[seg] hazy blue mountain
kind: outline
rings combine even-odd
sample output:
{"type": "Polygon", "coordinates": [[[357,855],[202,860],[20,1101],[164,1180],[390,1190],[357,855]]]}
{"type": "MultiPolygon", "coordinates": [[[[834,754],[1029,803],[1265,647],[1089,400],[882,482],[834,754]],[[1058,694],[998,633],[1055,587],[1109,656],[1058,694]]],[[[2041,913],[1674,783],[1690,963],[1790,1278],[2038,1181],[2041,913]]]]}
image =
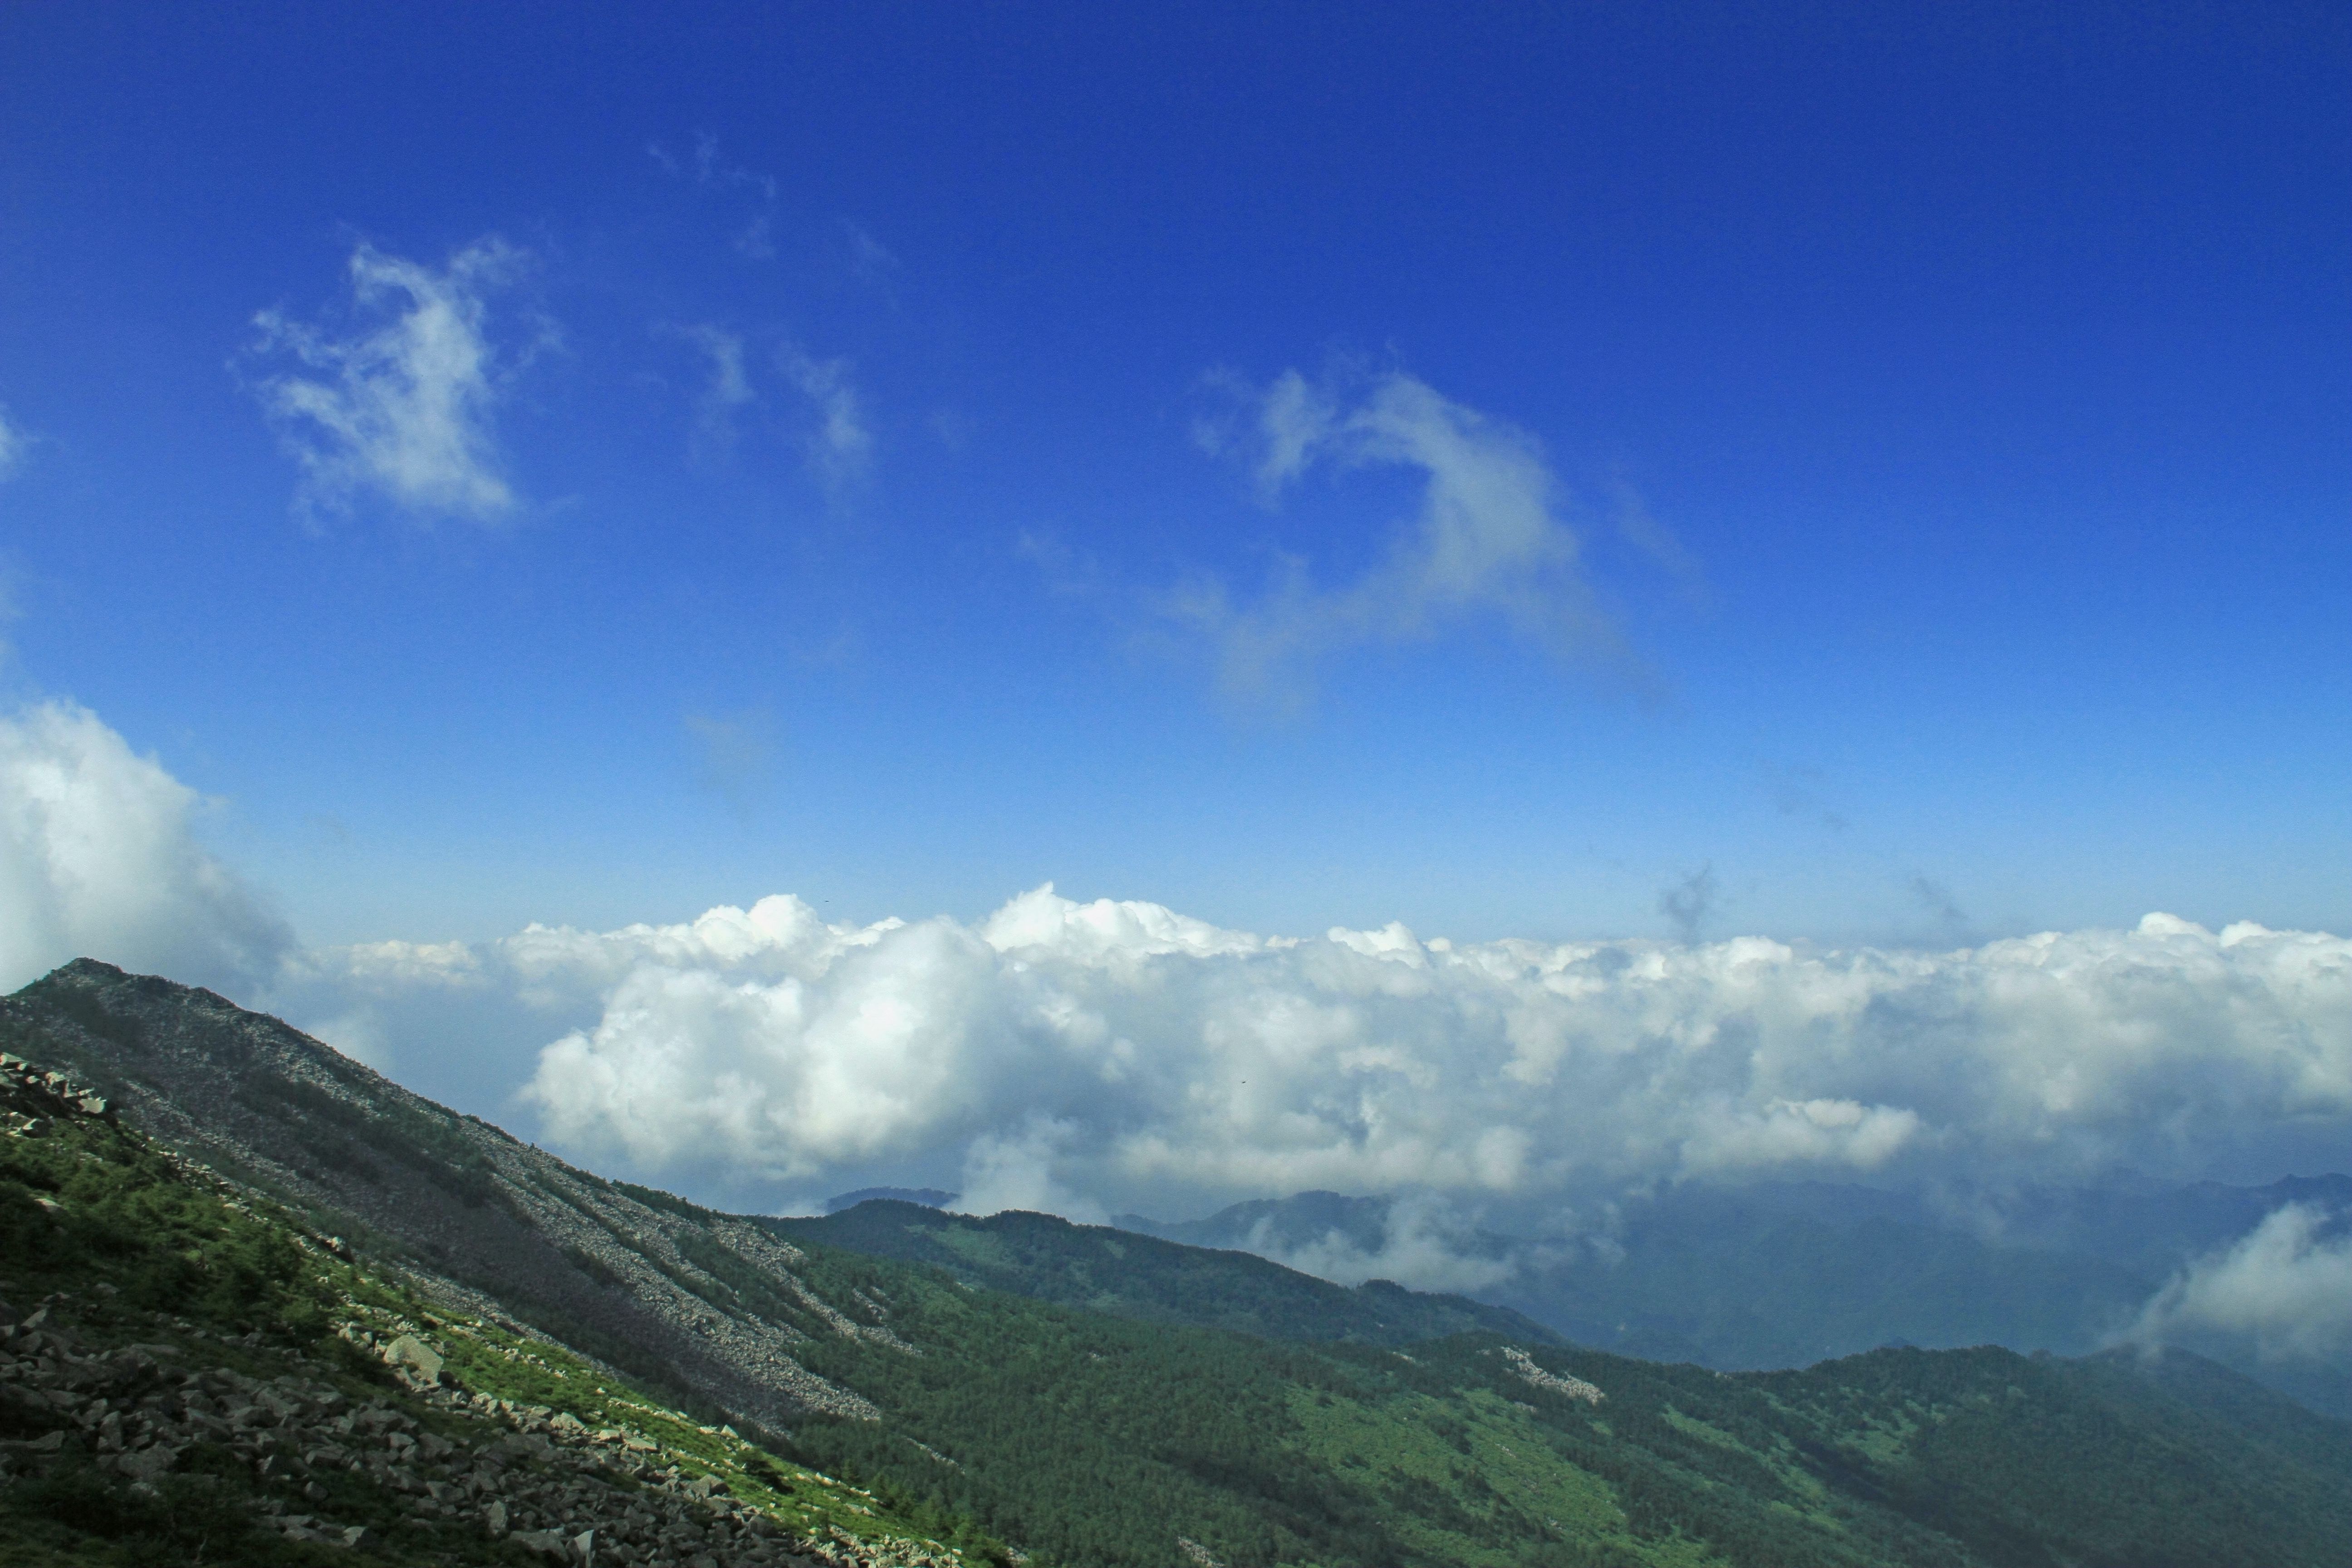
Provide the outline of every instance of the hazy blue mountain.
{"type": "MultiPolygon", "coordinates": [[[[1424,1266],[1433,1242],[1462,1261],[1466,1296],[1522,1313],[1572,1341],[1647,1359],[1687,1360],[1728,1371],[1797,1366],[1893,1343],[1946,1349],[1984,1344],[2077,1356],[2107,1345],[2178,1269],[2241,1238],[2284,1203],[2352,1211],[2352,1177],[2331,1173],[2250,1187],[2126,1179],[2106,1188],[1882,1190],[1855,1184],[1792,1182],[1728,1189],[1693,1184],[1621,1203],[1605,1228],[1541,1242],[1465,1226],[1430,1231],[1428,1216],[1389,1199],[1316,1192],[1235,1205],[1204,1219],[1171,1223],[1122,1215],[1120,1226],[1167,1239],[1328,1266],[1335,1259],[1378,1271],[1408,1228],[1424,1266]]],[[[2352,1367],[2332,1361],[2264,1359],[2241,1338],[2208,1333],[2187,1343],[2326,1414],[2352,1418],[2352,1367]]]]}
{"type": "Polygon", "coordinates": [[[932,1188],[915,1189],[887,1186],[877,1186],[860,1189],[834,1196],[824,1201],[823,1207],[826,1215],[836,1214],[869,1201],[884,1200],[915,1205],[932,1209],[943,1209],[960,1197],[961,1194],[932,1188]]]}

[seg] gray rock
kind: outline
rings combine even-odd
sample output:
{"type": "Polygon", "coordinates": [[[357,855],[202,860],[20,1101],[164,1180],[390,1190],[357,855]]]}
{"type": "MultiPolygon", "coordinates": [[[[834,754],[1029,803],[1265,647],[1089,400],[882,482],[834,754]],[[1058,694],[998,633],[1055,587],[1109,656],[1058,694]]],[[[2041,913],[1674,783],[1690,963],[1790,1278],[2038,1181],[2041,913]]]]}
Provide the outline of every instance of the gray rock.
{"type": "Polygon", "coordinates": [[[442,1375],[444,1359],[414,1335],[404,1333],[395,1338],[383,1349],[383,1355],[387,1363],[405,1373],[419,1384],[429,1386],[437,1384],[442,1375]]]}
{"type": "Polygon", "coordinates": [[[117,1470],[135,1481],[152,1481],[155,1477],[168,1472],[177,1464],[180,1455],[177,1449],[159,1443],[147,1447],[121,1455],[115,1461],[117,1470]]]}

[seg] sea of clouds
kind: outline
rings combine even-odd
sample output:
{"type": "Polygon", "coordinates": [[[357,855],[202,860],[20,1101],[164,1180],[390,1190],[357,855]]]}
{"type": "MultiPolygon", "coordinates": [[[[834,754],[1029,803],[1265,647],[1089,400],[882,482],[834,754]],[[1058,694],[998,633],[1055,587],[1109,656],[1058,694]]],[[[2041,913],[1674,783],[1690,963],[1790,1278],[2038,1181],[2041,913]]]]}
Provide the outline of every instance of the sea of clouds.
{"type": "Polygon", "coordinates": [[[363,984],[503,988],[553,1010],[591,1004],[595,1016],[545,1044],[523,1093],[555,1142],[655,1171],[717,1165],[789,1188],[909,1168],[957,1180],[971,1206],[1197,1211],[1234,1198],[1313,1189],[1511,1196],[1702,1176],[1899,1174],[1927,1170],[2078,1177],[2124,1163],[2152,1173],[2199,1174],[2216,1151],[2352,1126],[2352,942],[2241,923],[2218,932],[2158,914],[2128,930],[2046,933],[1947,952],[1806,949],[1752,936],[1713,943],[1422,941],[1402,926],[1286,939],[1224,930],[1147,902],[1071,902],[1046,887],[1016,897],[986,919],[831,926],[790,895],[675,924],[599,932],[537,927],[482,948],[361,947],[321,957],[363,984]]]}
{"type": "MultiPolygon", "coordinates": [[[[874,1183],[952,1186],[975,1212],[1025,1206],[1095,1220],[1123,1210],[1183,1219],[1234,1200],[1309,1191],[1420,1194],[1459,1207],[1568,1212],[1581,1196],[1690,1178],[2071,1180],[2127,1166],[2158,1177],[2341,1167],[2352,1133],[2352,941],[2242,922],[2217,931],[2158,913],[2127,929],[2037,933],[1952,951],[1822,949],[1769,940],[1448,942],[1394,926],[1287,937],[1227,930],[1146,901],[1074,901],[1041,886],[982,918],[831,925],[790,894],[675,923],[597,931],[536,925],[496,942],[302,947],[195,837],[203,802],[85,710],[53,702],[0,722],[0,981],[13,986],[79,952],[223,988],[418,1082],[439,1062],[466,1057],[499,1086],[466,1108],[512,1121],[588,1164],[781,1208],[874,1183]]],[[[2147,1327],[2235,1324],[2287,1345],[2343,1342],[2352,1257],[2325,1215],[2284,1209],[2232,1250],[2200,1262],[2148,1308],[2147,1327]]]]}

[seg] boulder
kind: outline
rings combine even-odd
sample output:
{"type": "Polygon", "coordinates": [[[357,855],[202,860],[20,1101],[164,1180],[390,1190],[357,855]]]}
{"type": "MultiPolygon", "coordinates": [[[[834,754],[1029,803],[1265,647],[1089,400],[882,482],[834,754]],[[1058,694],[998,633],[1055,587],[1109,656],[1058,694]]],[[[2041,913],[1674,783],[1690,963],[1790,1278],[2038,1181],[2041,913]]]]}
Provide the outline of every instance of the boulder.
{"type": "Polygon", "coordinates": [[[445,1362],[442,1357],[413,1335],[403,1333],[394,1338],[382,1352],[384,1361],[412,1381],[428,1386],[438,1384],[445,1362]]]}

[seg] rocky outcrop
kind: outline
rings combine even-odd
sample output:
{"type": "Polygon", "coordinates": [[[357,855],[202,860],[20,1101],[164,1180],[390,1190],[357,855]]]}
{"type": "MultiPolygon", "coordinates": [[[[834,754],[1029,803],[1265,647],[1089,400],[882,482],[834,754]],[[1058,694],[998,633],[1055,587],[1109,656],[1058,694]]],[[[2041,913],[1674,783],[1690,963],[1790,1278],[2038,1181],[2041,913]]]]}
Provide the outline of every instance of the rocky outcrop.
{"type": "Polygon", "coordinates": [[[567,1414],[440,1385],[441,1358],[417,1335],[402,1332],[383,1346],[385,1360],[401,1370],[411,1398],[355,1400],[325,1376],[291,1372],[267,1379],[201,1363],[199,1352],[163,1342],[100,1349],[75,1329],[71,1299],[50,1299],[22,1318],[0,1300],[0,1400],[18,1406],[12,1426],[48,1425],[43,1436],[0,1442],[0,1480],[83,1461],[149,1495],[201,1447],[233,1456],[258,1482],[256,1523],[289,1539],[357,1549],[378,1543],[378,1526],[339,1515],[328,1479],[343,1475],[370,1481],[372,1495],[394,1500],[405,1527],[457,1526],[508,1539],[552,1563],[743,1568],[812,1568],[815,1563],[949,1568],[961,1558],[910,1543],[863,1543],[838,1531],[809,1535],[729,1493],[729,1485],[635,1431],[591,1427],[567,1414]]]}
{"type": "Polygon", "coordinates": [[[63,1072],[40,1068],[11,1053],[0,1052],[0,1131],[13,1136],[45,1137],[57,1119],[85,1116],[112,1120],[114,1110],[106,1097],[63,1072]]]}
{"type": "Polygon", "coordinates": [[[1553,1373],[1542,1368],[1524,1351],[1515,1346],[1504,1346],[1501,1353],[1515,1375],[1533,1387],[1597,1405],[1604,1401],[1606,1394],[1593,1384],[1572,1375],[1553,1373]]]}

